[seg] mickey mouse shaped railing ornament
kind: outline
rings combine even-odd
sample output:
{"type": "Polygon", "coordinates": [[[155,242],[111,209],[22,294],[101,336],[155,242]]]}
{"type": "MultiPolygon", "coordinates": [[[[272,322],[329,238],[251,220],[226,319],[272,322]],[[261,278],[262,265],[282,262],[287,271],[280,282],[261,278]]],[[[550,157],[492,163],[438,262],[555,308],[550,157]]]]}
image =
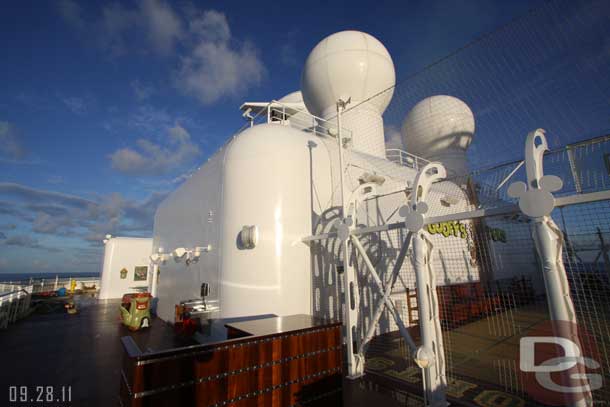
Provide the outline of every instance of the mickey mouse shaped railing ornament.
{"type": "Polygon", "coordinates": [[[358,204],[363,201],[377,195],[377,187],[383,184],[386,179],[382,176],[365,173],[359,179],[361,184],[354,189],[347,200],[345,217],[337,220],[334,225],[335,230],[340,241],[344,242],[349,239],[351,231],[355,226],[354,221],[358,204]]]}
{"type": "Polygon", "coordinates": [[[549,216],[554,208],[555,204],[555,200],[552,193],[560,190],[563,186],[562,178],[552,175],[543,175],[543,157],[548,148],[544,129],[538,129],[533,132],[529,133],[526,140],[525,160],[527,179],[527,184],[520,181],[511,184],[507,191],[509,196],[515,198],[519,198],[519,207],[524,214],[529,217],[534,219],[549,216]]]}
{"type": "Polygon", "coordinates": [[[432,183],[446,177],[446,171],[443,165],[439,163],[429,163],[420,170],[414,182],[415,187],[409,198],[409,205],[402,206],[399,211],[399,215],[405,219],[405,225],[407,229],[412,232],[417,232],[423,228],[425,216],[428,210],[428,206],[425,200],[427,198],[428,192],[432,183]]]}

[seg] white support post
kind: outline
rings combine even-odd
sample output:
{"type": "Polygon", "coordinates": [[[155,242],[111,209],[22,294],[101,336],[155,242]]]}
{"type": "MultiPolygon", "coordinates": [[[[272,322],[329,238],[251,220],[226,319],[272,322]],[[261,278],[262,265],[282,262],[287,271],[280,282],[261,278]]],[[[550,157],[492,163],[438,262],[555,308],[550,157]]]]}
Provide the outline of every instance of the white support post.
{"type": "Polygon", "coordinates": [[[430,261],[431,246],[420,230],[413,238],[413,261],[416,279],[416,287],[421,339],[421,346],[418,350],[415,357],[417,363],[422,369],[423,379],[427,405],[434,407],[445,407],[447,403],[445,394],[447,385],[444,358],[444,349],[438,309],[438,300],[436,292],[436,282],[430,261]]]}
{"type": "Polygon", "coordinates": [[[445,371],[444,348],[439,316],[435,276],[430,262],[431,244],[426,239],[422,231],[428,206],[425,201],[430,187],[432,183],[446,177],[446,169],[439,163],[429,163],[418,172],[408,206],[404,206],[400,209],[400,213],[405,219],[405,225],[408,230],[413,233],[413,262],[416,278],[416,285],[421,343],[415,354],[415,361],[422,370],[424,388],[425,404],[431,407],[447,407],[446,394],[447,383],[445,371]]]}
{"type": "MultiPolygon", "coordinates": [[[[356,277],[350,261],[351,247],[349,239],[343,239],[341,246],[343,254],[343,268],[344,302],[344,320],[347,355],[348,378],[356,378],[362,375],[364,371],[364,364],[355,351],[358,347],[358,343],[354,348],[354,342],[358,340],[355,334],[357,326],[358,313],[357,302],[358,290],[356,277]]],[[[340,178],[341,196],[341,217],[345,222],[347,218],[347,207],[345,191],[345,169],[343,153],[342,124],[341,118],[343,110],[349,101],[344,101],[340,99],[336,103],[337,113],[337,137],[339,153],[340,178]]],[[[351,228],[351,224],[346,226],[351,228]]]]}
{"type": "MultiPolygon", "coordinates": [[[[541,261],[550,317],[553,322],[562,322],[553,324],[556,336],[568,339],[575,343],[580,354],[582,348],[578,336],[576,315],[562,258],[563,240],[562,233],[553,221],[550,215],[557,203],[552,193],[561,189],[564,184],[559,177],[551,175],[543,176],[543,157],[548,148],[544,130],[538,129],[527,135],[525,150],[525,158],[527,177],[527,184],[518,181],[510,185],[508,194],[515,198],[519,198],[519,207],[523,214],[533,220],[532,235],[536,249],[541,261]]],[[[586,397],[577,401],[567,400],[565,405],[573,407],[583,407],[591,404],[591,395],[589,391],[586,397]]],[[[583,366],[578,363],[582,379],[586,377],[583,366]]]]}

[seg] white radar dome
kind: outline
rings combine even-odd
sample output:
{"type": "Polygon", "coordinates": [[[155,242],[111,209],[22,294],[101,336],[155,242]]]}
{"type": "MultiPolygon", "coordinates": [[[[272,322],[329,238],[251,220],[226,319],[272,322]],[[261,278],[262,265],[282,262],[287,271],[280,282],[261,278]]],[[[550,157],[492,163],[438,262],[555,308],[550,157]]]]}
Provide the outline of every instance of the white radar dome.
{"type": "Polygon", "coordinates": [[[466,151],[473,139],[475,130],[474,116],[468,105],[456,97],[445,95],[438,95],[424,99],[415,105],[405,118],[402,127],[403,142],[408,152],[415,154],[430,160],[443,162],[448,169],[455,173],[462,173],[467,171],[466,162],[466,151]]]}
{"type": "MultiPolygon", "coordinates": [[[[307,58],[301,79],[301,88],[305,104],[310,113],[323,118],[331,117],[335,115],[337,99],[351,99],[353,103],[363,101],[395,85],[395,71],[393,62],[390,55],[384,45],[371,35],[357,31],[343,31],[328,36],[316,45],[307,58]]],[[[393,88],[375,98],[370,102],[379,113],[383,113],[392,98],[393,88]]]]}
{"type": "Polygon", "coordinates": [[[278,100],[279,102],[284,103],[303,103],[303,97],[301,91],[295,91],[286,95],[278,100]]]}

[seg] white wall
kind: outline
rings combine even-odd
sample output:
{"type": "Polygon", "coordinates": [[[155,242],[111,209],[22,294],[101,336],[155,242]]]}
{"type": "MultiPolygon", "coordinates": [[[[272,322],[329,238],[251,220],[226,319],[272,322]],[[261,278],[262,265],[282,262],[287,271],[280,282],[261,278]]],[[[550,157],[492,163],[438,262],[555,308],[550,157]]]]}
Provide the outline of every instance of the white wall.
{"type": "Polygon", "coordinates": [[[127,293],[138,292],[134,287],[147,287],[150,279],[150,274],[147,269],[146,280],[138,281],[134,281],[135,267],[144,266],[149,267],[150,260],[149,257],[152,252],[152,238],[112,237],[105,245],[105,249],[99,297],[101,299],[113,299],[120,298],[127,293]],[[122,279],[120,271],[125,268],[127,272],[126,278],[122,279]]]}
{"type": "Polygon", "coordinates": [[[195,247],[212,246],[212,251],[202,254],[198,262],[186,265],[185,261],[177,262],[171,257],[159,265],[159,281],[157,289],[157,314],[163,319],[169,322],[174,322],[175,305],[184,300],[199,298],[201,282],[207,282],[210,287],[210,294],[207,300],[208,304],[217,307],[220,299],[220,288],[219,284],[220,272],[220,254],[219,247],[221,239],[220,223],[223,216],[222,209],[222,171],[227,145],[217,152],[196,172],[160,204],[155,215],[153,251],[157,252],[161,247],[167,254],[180,247],[191,249],[195,247]]]}

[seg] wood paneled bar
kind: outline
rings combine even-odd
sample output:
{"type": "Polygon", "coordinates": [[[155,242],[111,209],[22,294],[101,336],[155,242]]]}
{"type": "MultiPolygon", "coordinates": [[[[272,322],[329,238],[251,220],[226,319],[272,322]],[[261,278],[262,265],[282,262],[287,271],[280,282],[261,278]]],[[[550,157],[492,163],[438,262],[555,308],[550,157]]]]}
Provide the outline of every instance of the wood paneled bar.
{"type": "Polygon", "coordinates": [[[122,338],[124,353],[120,391],[121,405],[128,407],[177,406],[218,407],[227,405],[244,407],[253,406],[341,405],[342,365],[341,324],[318,319],[308,315],[282,316],[225,324],[228,339],[223,341],[171,349],[150,353],[143,353],[130,336],[122,338]]]}

